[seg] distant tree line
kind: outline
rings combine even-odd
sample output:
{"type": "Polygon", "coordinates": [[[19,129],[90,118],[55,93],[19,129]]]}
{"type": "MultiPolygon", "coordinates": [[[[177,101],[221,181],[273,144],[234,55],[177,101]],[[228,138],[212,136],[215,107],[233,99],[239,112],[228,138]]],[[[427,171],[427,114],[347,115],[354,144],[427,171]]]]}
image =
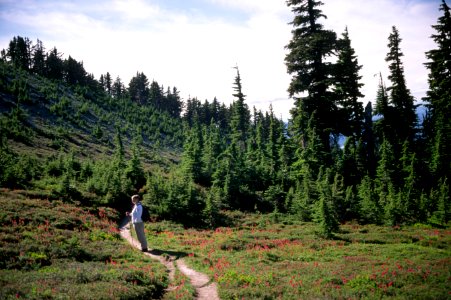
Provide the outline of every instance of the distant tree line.
{"type": "Polygon", "coordinates": [[[130,97],[131,100],[141,105],[151,105],[159,110],[168,112],[172,117],[180,117],[183,106],[177,88],[171,89],[169,86],[166,91],[158,83],[154,81],[150,84],[145,74],[138,72],[131,80],[127,89],[119,76],[113,81],[109,72],[101,75],[99,80],[95,79],[93,74],[88,74],[84,68],[83,62],[79,62],[70,56],[66,59],[62,58],[63,54],[59,52],[55,47],[46,53],[43,43],[38,39],[35,45],[26,37],[16,36],[10,42],[8,48],[1,51],[1,57],[3,61],[9,62],[16,67],[34,74],[54,80],[62,81],[70,85],[88,86],[92,89],[96,89],[100,88],[113,98],[130,97]]]}
{"type": "MultiPolygon", "coordinates": [[[[108,203],[119,203],[127,193],[138,190],[157,216],[187,222],[215,226],[221,221],[221,210],[230,209],[291,214],[303,220],[319,222],[322,235],[330,236],[339,229],[339,224],[351,220],[367,223],[395,225],[425,222],[439,226],[446,225],[450,218],[449,188],[451,141],[451,89],[451,19],[449,9],[444,0],[439,8],[444,13],[438,20],[432,38],[438,47],[426,53],[429,76],[429,91],[423,100],[427,109],[420,122],[416,112],[417,105],[405,79],[402,57],[400,32],[394,25],[388,37],[386,61],[389,68],[388,85],[381,75],[374,103],[362,104],[360,66],[347,27],[341,36],[323,26],[320,21],[325,17],[320,8],[323,3],[313,0],[288,0],[287,4],[294,12],[292,38],[287,45],[286,66],[291,78],[288,93],[295,101],[288,124],[276,117],[271,107],[264,113],[248,107],[238,66],[233,87],[233,101],[228,107],[215,98],[212,102],[190,98],[183,103],[176,88],[164,88],[154,81],[150,85],[145,74],[138,72],[126,88],[118,76],[114,82],[109,73],[103,74],[98,82],[82,71],[68,77],[67,60],[63,62],[62,80],[70,84],[95,84],[104,94],[110,107],[115,107],[119,100],[141,107],[153,107],[168,114],[180,123],[165,122],[166,126],[178,129],[164,131],[174,133],[173,143],[183,145],[180,163],[165,172],[146,173],[140,164],[138,146],[134,146],[133,155],[128,162],[124,158],[120,129],[116,138],[114,160],[89,167],[83,180],[67,174],[70,182],[82,180],[84,188],[79,189],[100,195],[108,203]]],[[[2,54],[3,60],[30,72],[36,72],[36,51],[26,56],[24,50],[33,48],[27,40],[16,37],[2,54]]],[[[139,128],[158,121],[154,113],[151,120],[139,119],[139,128]]],[[[125,115],[130,107],[127,103],[121,108],[125,115]]],[[[44,68],[50,56],[52,51],[44,56],[44,68]]],[[[83,67],[82,63],[74,62],[73,66],[83,67]]],[[[134,123],[129,114],[127,124],[134,123]]],[[[34,177],[31,173],[24,181],[34,177]]]]}

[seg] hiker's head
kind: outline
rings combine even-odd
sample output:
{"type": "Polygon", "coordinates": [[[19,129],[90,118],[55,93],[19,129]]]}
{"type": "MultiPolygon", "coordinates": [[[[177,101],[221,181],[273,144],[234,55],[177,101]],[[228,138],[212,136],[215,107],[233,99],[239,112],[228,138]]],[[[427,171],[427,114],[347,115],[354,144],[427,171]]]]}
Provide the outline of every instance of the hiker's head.
{"type": "Polygon", "coordinates": [[[138,195],[134,195],[131,197],[131,201],[135,204],[139,202],[140,200],[140,196],[138,195]]]}

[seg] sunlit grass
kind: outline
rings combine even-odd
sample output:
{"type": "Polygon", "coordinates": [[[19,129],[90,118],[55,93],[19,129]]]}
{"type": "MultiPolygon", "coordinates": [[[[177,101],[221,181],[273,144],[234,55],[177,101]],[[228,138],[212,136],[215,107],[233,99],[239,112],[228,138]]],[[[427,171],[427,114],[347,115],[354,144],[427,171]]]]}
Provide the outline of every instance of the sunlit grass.
{"type": "Polygon", "coordinates": [[[26,298],[31,299],[61,298],[66,299],[123,299],[158,298],[162,296],[169,283],[166,268],[158,262],[145,256],[128,245],[120,237],[116,222],[117,212],[104,208],[91,209],[79,207],[58,201],[28,199],[22,192],[1,190],[0,195],[0,232],[0,280],[1,284],[0,299],[26,298]]]}
{"type": "Polygon", "coordinates": [[[331,240],[319,238],[314,224],[299,222],[291,218],[280,217],[276,224],[270,215],[249,215],[241,218],[235,226],[206,230],[184,229],[178,225],[165,222],[150,224],[147,228],[151,247],[163,250],[179,251],[186,254],[186,259],[192,267],[207,274],[219,284],[221,298],[226,299],[359,299],[363,298],[374,299],[386,298],[409,299],[445,299],[451,296],[451,229],[433,229],[422,226],[400,227],[384,227],[371,225],[345,224],[341,226],[341,232],[331,240]]]}

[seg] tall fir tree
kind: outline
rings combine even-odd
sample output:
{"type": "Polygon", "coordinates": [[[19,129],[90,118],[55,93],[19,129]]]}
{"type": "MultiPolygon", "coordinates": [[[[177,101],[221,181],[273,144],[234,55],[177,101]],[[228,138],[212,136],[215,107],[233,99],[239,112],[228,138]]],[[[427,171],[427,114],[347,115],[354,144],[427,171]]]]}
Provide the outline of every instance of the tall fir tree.
{"type": "Polygon", "coordinates": [[[292,10],[295,15],[293,21],[292,39],[286,47],[289,51],[285,58],[288,73],[292,75],[291,81],[288,90],[290,97],[294,97],[295,105],[290,112],[292,117],[292,131],[295,139],[302,145],[308,142],[307,129],[308,123],[311,122],[326,150],[330,151],[330,135],[336,131],[336,114],[337,108],[331,88],[333,81],[333,64],[326,59],[334,53],[336,46],[336,35],[333,31],[325,30],[319,20],[326,17],[319,8],[324,3],[314,0],[288,0],[287,4],[292,10]]]}
{"type": "Polygon", "coordinates": [[[143,73],[137,72],[136,76],[134,76],[131,80],[129,84],[128,91],[132,100],[137,103],[141,105],[145,105],[148,104],[150,91],[149,90],[149,83],[147,78],[145,74],[143,73]]]}
{"type": "Polygon", "coordinates": [[[362,77],[358,74],[362,67],[358,62],[354,49],[351,45],[351,41],[349,37],[348,29],[346,28],[341,38],[337,41],[338,59],[337,63],[335,65],[335,79],[336,81],[334,90],[338,99],[339,110],[338,129],[340,133],[346,136],[355,136],[357,142],[362,133],[363,117],[363,107],[362,102],[358,100],[364,96],[360,91],[360,89],[363,85],[360,81],[362,77]]]}
{"type": "Polygon", "coordinates": [[[46,63],[46,74],[49,79],[59,80],[63,79],[63,72],[64,70],[63,61],[61,58],[62,54],[58,52],[56,47],[52,48],[47,54],[46,63]]]}
{"type": "Polygon", "coordinates": [[[17,67],[27,71],[30,69],[31,61],[32,57],[31,56],[31,46],[32,42],[28,38],[24,37],[18,36],[12,39],[9,44],[6,55],[9,58],[13,65],[17,67]]]}
{"type": "Polygon", "coordinates": [[[431,167],[436,180],[447,177],[451,174],[451,70],[451,18],[450,9],[444,0],[441,1],[440,10],[444,14],[438,18],[437,24],[432,26],[436,32],[431,37],[438,47],[425,53],[429,61],[425,64],[429,71],[429,88],[427,95],[424,99],[427,103],[428,111],[431,119],[427,129],[430,133],[428,143],[431,147],[432,162],[431,167]]]}
{"type": "Polygon", "coordinates": [[[388,45],[389,51],[387,54],[386,60],[389,64],[389,74],[388,78],[391,82],[391,85],[387,89],[390,95],[389,100],[394,111],[394,115],[389,121],[391,130],[396,133],[395,139],[390,141],[398,152],[406,139],[413,145],[415,138],[417,123],[417,117],[414,103],[414,99],[410,91],[407,87],[404,72],[403,64],[401,59],[403,56],[400,46],[402,40],[400,36],[399,32],[394,25],[388,39],[389,41],[388,45]]]}
{"type": "Polygon", "coordinates": [[[38,39],[36,44],[32,48],[32,64],[31,69],[33,73],[41,76],[45,76],[46,75],[45,68],[45,49],[42,42],[38,39]]]}
{"type": "Polygon", "coordinates": [[[247,140],[250,123],[250,112],[248,107],[245,101],[245,96],[242,91],[242,86],[240,73],[238,67],[236,67],[237,73],[234,84],[234,94],[235,100],[232,105],[231,127],[232,143],[235,142],[239,148],[240,152],[244,152],[246,148],[246,144],[247,140]]]}

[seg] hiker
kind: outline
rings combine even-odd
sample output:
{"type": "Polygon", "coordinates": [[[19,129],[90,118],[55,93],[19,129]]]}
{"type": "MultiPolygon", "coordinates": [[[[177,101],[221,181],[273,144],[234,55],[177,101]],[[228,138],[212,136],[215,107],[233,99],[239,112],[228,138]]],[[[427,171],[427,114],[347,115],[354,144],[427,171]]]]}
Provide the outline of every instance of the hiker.
{"type": "Polygon", "coordinates": [[[131,198],[132,203],[134,204],[133,208],[131,212],[126,212],[126,216],[131,216],[131,223],[132,223],[136,233],[138,239],[141,245],[142,252],[146,252],[148,251],[147,246],[147,242],[144,230],[144,223],[142,219],[142,216],[143,208],[140,201],[140,196],[138,195],[133,195],[131,198]]]}

